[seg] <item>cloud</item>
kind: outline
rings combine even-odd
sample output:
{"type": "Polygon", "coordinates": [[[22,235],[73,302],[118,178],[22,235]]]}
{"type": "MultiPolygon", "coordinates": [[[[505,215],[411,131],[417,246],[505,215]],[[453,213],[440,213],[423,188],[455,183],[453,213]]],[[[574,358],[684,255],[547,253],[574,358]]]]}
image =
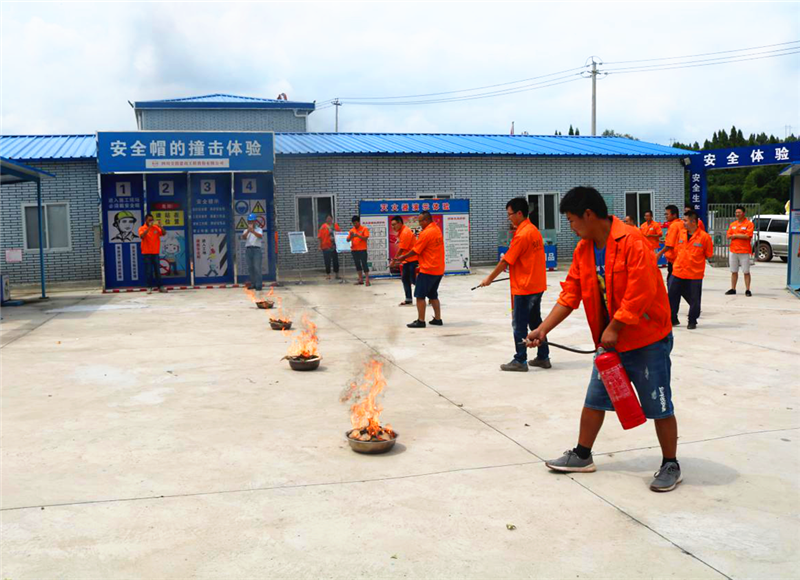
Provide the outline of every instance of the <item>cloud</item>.
{"type": "MultiPolygon", "coordinates": [[[[3,7],[0,122],[4,133],[61,133],[135,129],[133,114],[125,101],[171,98],[219,92],[273,98],[282,91],[297,100],[431,93],[502,83],[581,66],[593,53],[608,62],[708,52],[794,40],[797,4],[686,4],[680,9],[669,3],[526,4],[498,3],[449,3],[296,3],[266,4],[234,3],[164,3],[10,4],[3,7]]],[[[721,127],[741,126],[745,133],[766,131],[782,135],[785,124],[800,130],[797,87],[800,57],[794,56],[719,66],[637,74],[615,74],[598,82],[598,132],[608,128],[654,142],[702,140],[721,127]]],[[[507,133],[513,120],[518,132],[551,134],[572,124],[589,134],[591,91],[590,80],[581,81],[496,98],[421,106],[359,106],[347,103],[339,109],[341,130],[489,133],[507,133]]],[[[333,130],[334,108],[314,112],[310,119],[311,130],[333,130]]]]}

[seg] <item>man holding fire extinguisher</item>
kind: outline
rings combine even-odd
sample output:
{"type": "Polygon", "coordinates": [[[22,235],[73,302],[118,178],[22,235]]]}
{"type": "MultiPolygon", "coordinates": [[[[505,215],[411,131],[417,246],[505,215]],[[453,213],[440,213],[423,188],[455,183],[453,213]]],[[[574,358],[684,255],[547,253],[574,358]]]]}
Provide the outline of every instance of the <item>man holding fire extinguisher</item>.
{"type": "MultiPolygon", "coordinates": [[[[662,463],[650,485],[651,491],[672,491],[682,479],[677,458],[677,424],[671,399],[670,378],[673,337],[667,292],[650,246],[642,234],[609,214],[601,193],[590,187],[575,187],[561,201],[560,212],[566,215],[572,229],[581,239],[574,252],[572,264],[556,304],[544,322],[527,336],[529,346],[537,346],[546,340],[547,334],[568,317],[583,302],[595,346],[601,347],[617,358],[635,387],[645,416],[653,420],[663,456],[662,463]]],[[[605,412],[615,410],[608,392],[594,367],[582,411],[577,447],[565,452],[560,458],[545,462],[548,468],[561,472],[592,472],[596,470],[591,451],[604,420],[605,412]]]]}

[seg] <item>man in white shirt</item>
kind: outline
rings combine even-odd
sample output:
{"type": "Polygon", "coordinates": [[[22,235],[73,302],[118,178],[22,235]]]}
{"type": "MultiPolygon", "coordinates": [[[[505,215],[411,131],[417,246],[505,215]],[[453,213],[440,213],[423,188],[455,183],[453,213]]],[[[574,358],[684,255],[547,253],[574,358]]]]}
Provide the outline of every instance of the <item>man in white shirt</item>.
{"type": "Polygon", "coordinates": [[[259,293],[262,289],[262,248],[263,230],[258,224],[256,214],[250,213],[247,217],[247,229],[242,235],[242,239],[246,240],[245,248],[246,256],[246,261],[250,286],[259,293]]]}

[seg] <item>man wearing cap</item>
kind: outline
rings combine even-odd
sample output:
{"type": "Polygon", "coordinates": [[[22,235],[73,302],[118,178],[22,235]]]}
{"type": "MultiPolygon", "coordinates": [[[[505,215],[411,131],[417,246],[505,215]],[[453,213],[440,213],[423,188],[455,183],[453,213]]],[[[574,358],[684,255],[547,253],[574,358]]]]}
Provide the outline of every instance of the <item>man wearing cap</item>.
{"type": "Polygon", "coordinates": [[[242,239],[246,240],[245,247],[245,253],[249,283],[254,290],[258,292],[262,291],[262,248],[263,230],[258,223],[256,214],[250,213],[247,217],[247,228],[242,235],[242,239]]]}
{"type": "Polygon", "coordinates": [[[152,292],[152,288],[156,287],[159,292],[167,292],[161,285],[160,260],[160,238],[167,235],[158,222],[155,222],[152,213],[147,213],[145,219],[145,224],[139,228],[138,233],[141,240],[140,248],[142,253],[148,290],[147,291],[148,295],[152,292]]]}
{"type": "Polygon", "coordinates": [[[137,220],[133,213],[129,211],[120,211],[115,214],[114,218],[113,225],[117,230],[117,234],[111,238],[111,242],[134,242],[138,241],[139,237],[134,229],[135,224],[137,220]]]}

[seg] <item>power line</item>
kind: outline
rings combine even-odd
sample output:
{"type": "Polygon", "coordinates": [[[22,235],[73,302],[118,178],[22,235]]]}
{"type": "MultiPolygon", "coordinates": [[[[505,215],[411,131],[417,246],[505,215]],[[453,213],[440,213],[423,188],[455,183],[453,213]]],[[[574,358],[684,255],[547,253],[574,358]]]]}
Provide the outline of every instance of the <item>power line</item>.
{"type": "Polygon", "coordinates": [[[775,50],[719,57],[707,59],[691,60],[683,62],[655,64],[651,65],[642,65],[629,67],[611,68],[607,69],[608,72],[627,71],[625,70],[635,71],[644,71],[650,69],[654,69],[659,70],[667,67],[672,68],[687,66],[696,63],[724,64],[728,62],[737,62],[744,58],[765,55],[772,55],[773,57],[782,56],[786,54],[792,54],[800,50],[800,46],[795,46],[775,50]]]}
{"type": "Polygon", "coordinates": [[[519,93],[576,81],[581,79],[580,75],[576,73],[553,79],[537,83],[533,83],[529,85],[484,93],[455,97],[436,99],[405,101],[363,102],[359,100],[347,100],[346,104],[357,105],[382,106],[397,105],[433,104],[480,99],[519,93]]]}
{"type": "Polygon", "coordinates": [[[564,74],[583,69],[586,66],[582,66],[551,73],[510,82],[500,83],[478,87],[441,92],[412,95],[404,95],[388,97],[342,97],[343,99],[354,100],[379,100],[402,99],[410,99],[445,95],[468,92],[517,84],[564,74]]]}
{"type": "Polygon", "coordinates": [[[672,57],[650,58],[646,59],[619,61],[615,61],[604,63],[608,65],[624,64],[640,62],[648,62],[664,60],[674,60],[687,58],[691,58],[736,52],[742,52],[761,49],[800,43],[800,40],[792,41],[754,47],[714,52],[680,56],[672,57]]]}
{"type": "Polygon", "coordinates": [[[792,51],[780,54],[757,56],[741,55],[741,58],[737,58],[721,62],[708,62],[697,64],[677,64],[673,66],[665,65],[660,68],[653,68],[630,70],[621,70],[623,69],[605,71],[608,74],[625,74],[647,72],[653,72],[665,70],[673,70],[677,69],[719,65],[757,60],[791,55],[800,53],[800,47],[792,51]]]}

